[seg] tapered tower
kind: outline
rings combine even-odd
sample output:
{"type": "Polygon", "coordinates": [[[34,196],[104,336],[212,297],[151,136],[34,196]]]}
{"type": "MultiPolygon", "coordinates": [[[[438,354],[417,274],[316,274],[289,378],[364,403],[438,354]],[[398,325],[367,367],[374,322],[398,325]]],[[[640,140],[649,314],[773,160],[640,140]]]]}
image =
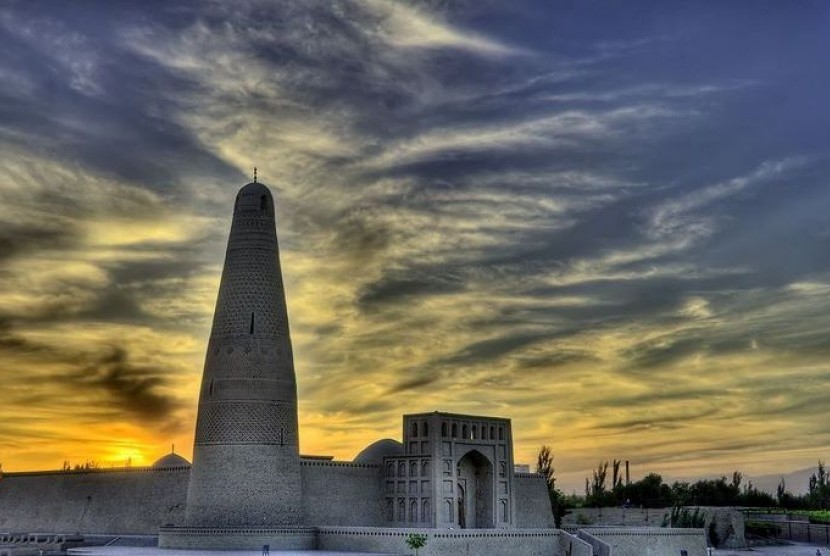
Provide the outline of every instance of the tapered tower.
{"type": "Polygon", "coordinates": [[[231,527],[299,527],[302,512],[296,383],[285,298],[280,266],[272,195],[266,186],[249,182],[237,195],[200,392],[192,468],[189,485],[185,522],[186,527],[212,528],[231,527]]]}

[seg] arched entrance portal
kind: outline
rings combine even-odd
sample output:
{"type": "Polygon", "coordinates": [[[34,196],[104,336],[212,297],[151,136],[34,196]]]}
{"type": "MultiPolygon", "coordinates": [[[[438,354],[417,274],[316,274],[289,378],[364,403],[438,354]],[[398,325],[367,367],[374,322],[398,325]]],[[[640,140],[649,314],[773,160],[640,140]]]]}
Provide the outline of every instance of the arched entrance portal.
{"type": "Polygon", "coordinates": [[[463,528],[494,528],[493,500],[495,495],[492,465],[486,457],[476,450],[473,450],[460,459],[457,466],[458,478],[458,527],[463,528]]]}

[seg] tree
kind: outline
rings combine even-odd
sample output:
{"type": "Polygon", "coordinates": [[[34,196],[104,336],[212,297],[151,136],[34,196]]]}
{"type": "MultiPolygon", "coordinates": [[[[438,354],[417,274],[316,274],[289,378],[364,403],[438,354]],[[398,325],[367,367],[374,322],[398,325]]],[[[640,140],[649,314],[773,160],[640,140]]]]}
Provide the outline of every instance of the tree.
{"type": "Polygon", "coordinates": [[[562,519],[567,513],[567,504],[564,494],[555,487],[555,469],[553,463],[554,458],[551,447],[547,445],[543,445],[538,453],[537,460],[536,472],[541,475],[545,480],[550,502],[556,528],[561,528],[562,519]]]}
{"type": "Polygon", "coordinates": [[[613,493],[615,501],[618,505],[625,501],[623,480],[620,470],[622,461],[614,459],[612,463],[612,478],[611,489],[613,493]]]}
{"type": "Polygon", "coordinates": [[[595,495],[600,494],[604,494],[606,490],[605,484],[606,482],[608,465],[608,461],[600,461],[597,468],[592,471],[591,493],[595,495]]]}
{"type": "Polygon", "coordinates": [[[779,505],[783,507],[783,501],[787,492],[785,479],[782,477],[778,486],[776,490],[776,499],[779,505]]]}
{"type": "Polygon", "coordinates": [[[654,473],[650,473],[638,481],[634,482],[624,488],[624,494],[634,505],[649,508],[664,507],[672,504],[673,495],[677,489],[678,494],[682,494],[682,488],[676,483],[674,488],[664,484],[661,475],[654,473]]]}
{"type": "Polygon", "coordinates": [[[809,505],[813,508],[823,508],[827,505],[828,497],[830,497],[830,482],[824,461],[818,459],[817,473],[811,474],[808,485],[808,497],[809,505]]]}
{"type": "Polygon", "coordinates": [[[418,556],[419,550],[426,545],[427,541],[427,535],[414,533],[409,535],[406,539],[407,546],[415,551],[416,556],[418,556]]]}
{"type": "Polygon", "coordinates": [[[555,469],[553,465],[553,456],[551,447],[547,445],[543,445],[538,453],[537,460],[536,472],[544,478],[549,490],[555,489],[555,469]]]}
{"type": "Polygon", "coordinates": [[[590,482],[586,477],[586,505],[590,507],[596,507],[613,506],[617,504],[615,493],[607,490],[606,486],[607,474],[609,461],[600,461],[597,468],[592,471],[592,476],[590,482]]]}
{"type": "Polygon", "coordinates": [[[616,491],[622,484],[622,480],[621,476],[620,471],[621,460],[614,459],[612,463],[612,489],[616,491]]]}

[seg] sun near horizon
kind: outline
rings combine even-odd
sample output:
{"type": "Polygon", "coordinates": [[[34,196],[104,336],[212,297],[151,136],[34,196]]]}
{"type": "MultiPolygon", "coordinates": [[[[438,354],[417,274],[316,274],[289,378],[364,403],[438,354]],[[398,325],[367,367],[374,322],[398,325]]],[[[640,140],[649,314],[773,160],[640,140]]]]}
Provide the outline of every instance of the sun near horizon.
{"type": "Polygon", "coordinates": [[[512,418],[517,462],[532,464],[541,445],[552,445],[562,489],[579,492],[599,460],[630,460],[634,478],[656,471],[668,480],[742,472],[754,477],[808,468],[828,456],[830,281],[828,94],[830,73],[821,71],[829,48],[827,3],[556,4],[527,0],[508,6],[377,1],[340,3],[335,10],[306,3],[235,6],[184,2],[153,11],[132,3],[11,3],[0,8],[0,458],[5,473],[95,462],[103,467],[148,465],[171,450],[191,458],[197,396],[235,194],[256,168],[273,194],[298,384],[301,452],[348,460],[377,438],[401,438],[401,414],[436,410],[512,418]]]}

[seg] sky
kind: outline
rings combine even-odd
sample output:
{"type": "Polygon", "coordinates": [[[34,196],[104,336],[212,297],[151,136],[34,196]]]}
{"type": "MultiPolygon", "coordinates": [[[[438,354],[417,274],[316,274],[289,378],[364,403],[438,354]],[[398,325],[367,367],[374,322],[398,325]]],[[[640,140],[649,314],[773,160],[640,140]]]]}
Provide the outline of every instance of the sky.
{"type": "Polygon", "coordinates": [[[298,382],[301,451],[349,460],[376,438],[401,438],[401,414],[438,410],[512,418],[516,462],[532,463],[541,444],[552,444],[559,487],[578,491],[599,460],[630,460],[633,479],[654,471],[669,479],[743,472],[748,475],[783,474],[830,456],[830,109],[830,2],[801,0],[663,1],[555,0],[401,2],[393,0],[193,2],[9,1],[0,6],[0,458],[4,471],[47,469],[93,460],[104,466],[147,465],[172,449],[191,457],[197,393],[236,192],[256,168],[273,192],[298,382]]]}

